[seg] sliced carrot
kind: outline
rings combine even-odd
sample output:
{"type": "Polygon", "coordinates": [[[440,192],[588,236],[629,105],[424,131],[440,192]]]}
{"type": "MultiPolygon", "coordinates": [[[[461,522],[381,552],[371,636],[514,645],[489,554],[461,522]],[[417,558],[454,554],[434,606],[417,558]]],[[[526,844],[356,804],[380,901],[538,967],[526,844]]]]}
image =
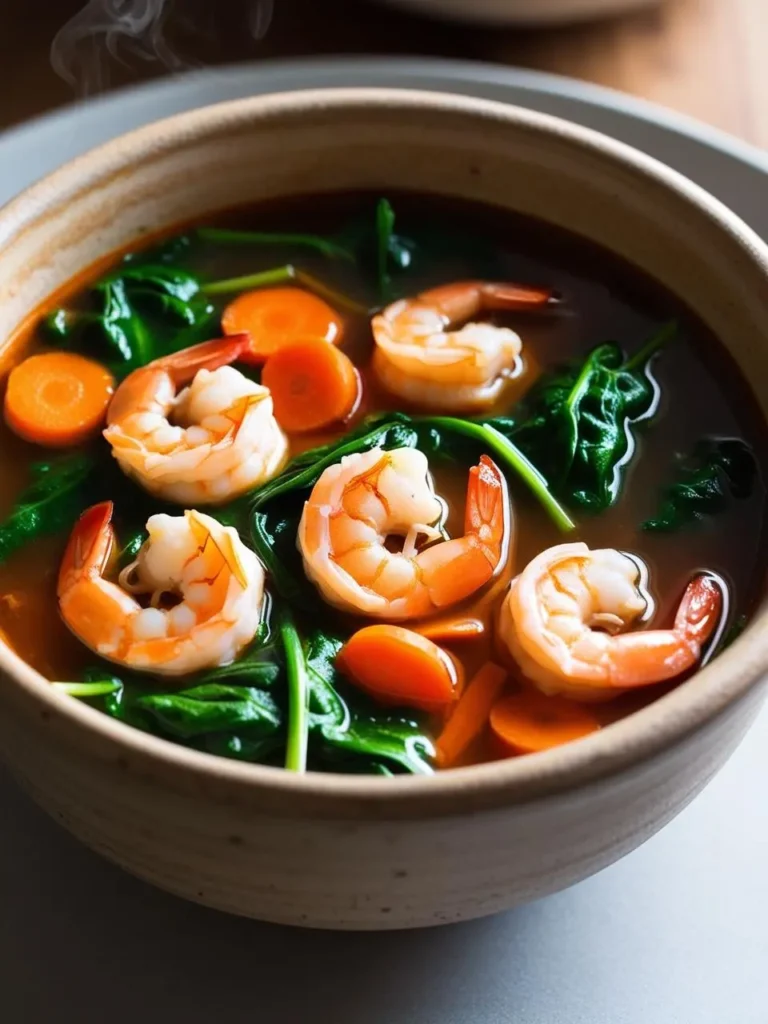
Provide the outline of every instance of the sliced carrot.
{"type": "Polygon", "coordinates": [[[559,696],[548,697],[536,691],[526,690],[506,697],[493,707],[490,717],[491,729],[510,752],[517,754],[534,753],[562,745],[590,734],[600,729],[600,722],[588,708],[559,696]]]}
{"type": "Polygon", "coordinates": [[[13,431],[26,440],[50,447],[63,447],[77,445],[98,431],[102,424],[115,386],[114,378],[103,365],[70,352],[50,352],[29,357],[13,369],[8,380],[4,408],[6,422],[13,431]]]}
{"type": "Polygon", "coordinates": [[[448,654],[431,641],[407,628],[392,625],[379,624],[361,628],[347,642],[337,656],[336,665],[353,683],[383,703],[405,705],[434,711],[455,700],[457,688],[460,682],[458,665],[448,654]]]}
{"type": "Polygon", "coordinates": [[[353,411],[359,399],[360,379],[353,363],[344,353],[323,341],[309,340],[285,346],[268,359],[262,372],[262,384],[271,390],[276,420],[289,434],[317,430],[343,419],[353,411]]]}
{"type": "Polygon", "coordinates": [[[253,342],[248,356],[253,362],[263,361],[287,345],[310,339],[338,343],[342,333],[342,320],[330,305],[312,293],[296,287],[274,287],[245,292],[232,301],[225,309],[222,316],[222,328],[225,334],[249,333],[253,342]]]}
{"type": "Polygon", "coordinates": [[[489,715],[494,704],[497,700],[508,677],[507,671],[492,661],[488,661],[479,669],[466,688],[441,734],[437,743],[438,764],[442,767],[449,767],[456,762],[473,741],[481,734],[488,722],[489,715]]]}
{"type": "Polygon", "coordinates": [[[485,625],[481,620],[469,618],[461,619],[449,619],[436,622],[430,622],[415,626],[414,630],[423,636],[436,642],[457,642],[476,639],[485,634],[485,625]]]}

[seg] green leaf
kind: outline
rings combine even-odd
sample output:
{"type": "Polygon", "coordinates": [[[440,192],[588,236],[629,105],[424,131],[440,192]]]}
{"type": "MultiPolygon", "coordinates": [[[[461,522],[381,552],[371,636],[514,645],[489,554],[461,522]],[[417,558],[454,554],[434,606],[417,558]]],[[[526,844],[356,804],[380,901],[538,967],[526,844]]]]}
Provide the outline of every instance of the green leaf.
{"type": "Polygon", "coordinates": [[[0,563],[4,562],[12,553],[38,537],[62,533],[70,529],[88,503],[88,487],[97,465],[96,460],[88,455],[78,453],[47,462],[33,464],[30,468],[31,482],[18,499],[12,512],[0,526],[0,563]]]}
{"type": "Polygon", "coordinates": [[[679,461],[678,480],[664,490],[658,514],[642,524],[643,530],[655,532],[674,532],[688,525],[695,524],[726,510],[732,499],[745,499],[752,494],[757,473],[757,464],[752,450],[743,440],[735,438],[705,439],[699,442],[690,456],[679,461]]]}
{"type": "Polygon", "coordinates": [[[433,770],[430,761],[436,756],[433,743],[415,722],[393,716],[368,717],[355,717],[349,729],[345,731],[326,735],[328,745],[335,755],[356,755],[390,763],[411,774],[431,774],[433,770]]]}
{"type": "Polygon", "coordinates": [[[95,283],[89,291],[90,309],[56,310],[45,320],[49,336],[61,343],[96,349],[120,376],[170,351],[195,343],[215,322],[215,310],[201,290],[199,278],[194,274],[163,261],[162,253],[155,250],[156,263],[137,258],[124,261],[119,268],[95,283]]]}
{"type": "Polygon", "coordinates": [[[173,693],[147,694],[136,698],[136,706],[154,718],[166,733],[184,739],[188,739],[210,733],[236,729],[247,726],[251,735],[275,733],[279,728],[283,717],[271,693],[252,687],[227,686],[211,683],[173,693]]]}
{"type": "Polygon", "coordinates": [[[376,257],[378,290],[380,301],[384,304],[392,299],[392,286],[390,265],[402,271],[410,266],[414,247],[413,242],[394,234],[395,216],[393,208],[387,199],[383,198],[378,201],[376,212],[376,257]]]}
{"type": "Polygon", "coordinates": [[[535,387],[525,404],[528,416],[511,426],[509,419],[498,429],[517,444],[542,474],[552,491],[563,501],[595,511],[603,510],[616,502],[621,490],[624,472],[634,453],[636,445],[635,426],[652,417],[658,405],[659,389],[650,369],[653,356],[674,334],[677,325],[667,326],[634,357],[626,362],[618,345],[612,343],[597,346],[582,365],[557,372],[535,387]]]}
{"type": "Polygon", "coordinates": [[[417,721],[409,713],[385,712],[361,694],[346,687],[342,677],[335,667],[335,660],[344,642],[340,638],[318,630],[309,637],[305,645],[305,654],[310,687],[309,720],[311,733],[310,750],[313,760],[336,771],[361,771],[377,762],[376,774],[390,774],[393,769],[413,773],[428,773],[432,771],[430,760],[435,754],[433,743],[417,721]]]}

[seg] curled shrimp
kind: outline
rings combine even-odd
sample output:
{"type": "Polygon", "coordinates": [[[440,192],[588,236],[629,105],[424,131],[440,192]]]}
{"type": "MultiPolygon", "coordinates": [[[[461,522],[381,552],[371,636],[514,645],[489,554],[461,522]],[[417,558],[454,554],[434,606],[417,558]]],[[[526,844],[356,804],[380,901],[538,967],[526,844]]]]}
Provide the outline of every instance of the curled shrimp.
{"type": "Polygon", "coordinates": [[[87,646],[106,659],[133,669],[163,675],[179,675],[231,663],[253,638],[259,625],[264,597],[264,571],[256,555],[243,544],[236,531],[199,512],[187,510],[182,516],[152,515],[146,525],[149,536],[134,563],[123,570],[117,583],[105,578],[114,544],[111,502],[103,502],[85,511],[71,534],[60,569],[58,584],[59,611],[68,627],[87,646]],[[160,607],[169,598],[177,602],[171,608],[160,607]],[[147,595],[149,604],[143,607],[137,596],[147,595]]]}
{"type": "Polygon", "coordinates": [[[416,449],[402,448],[386,451],[379,448],[347,456],[323,471],[303,509],[297,540],[308,578],[316,585],[327,602],[346,611],[392,621],[420,618],[464,599],[488,582],[506,559],[509,530],[509,509],[505,480],[496,465],[485,456],[469,472],[464,535],[447,541],[441,528],[446,506],[433,490],[426,456],[416,449]],[[402,550],[394,551],[388,543],[392,537],[404,537],[402,550]],[[420,538],[432,543],[419,550],[420,538]]]}
{"type": "Polygon", "coordinates": [[[288,441],[275,419],[269,390],[244,376],[230,364],[247,352],[249,342],[247,334],[208,342],[159,359],[132,372],[119,386],[109,407],[104,435],[123,471],[152,494],[169,501],[190,505],[214,504],[228,501],[279,474],[288,457],[288,441]]]}
{"type": "Polygon", "coordinates": [[[585,543],[573,543],[551,547],[535,557],[512,583],[500,610],[499,639],[528,679],[546,694],[561,694],[581,700],[603,700],[619,695],[623,690],[668,681],[696,665],[720,618],[723,604],[723,592],[712,577],[702,573],[691,580],[681,601],[672,628],[624,632],[646,616],[653,603],[643,584],[641,569],[634,559],[614,549],[590,550],[585,543]]]}
{"type": "Polygon", "coordinates": [[[511,329],[484,322],[466,322],[460,328],[455,325],[483,313],[495,310],[522,311],[544,308],[553,301],[552,292],[509,284],[475,281],[463,281],[434,288],[415,297],[394,302],[373,318],[371,326],[376,346],[373,365],[378,378],[390,392],[424,407],[445,410],[483,408],[493,403],[504,386],[505,380],[520,373],[521,337],[511,329]]]}

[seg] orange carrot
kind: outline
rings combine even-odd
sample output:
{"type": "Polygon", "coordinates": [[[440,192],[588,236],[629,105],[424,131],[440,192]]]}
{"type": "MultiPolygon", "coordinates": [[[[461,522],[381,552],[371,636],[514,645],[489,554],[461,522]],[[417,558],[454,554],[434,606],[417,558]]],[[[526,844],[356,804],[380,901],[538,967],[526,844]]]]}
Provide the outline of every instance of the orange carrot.
{"type": "Polygon", "coordinates": [[[485,634],[485,626],[481,620],[468,618],[462,619],[451,619],[414,626],[414,630],[423,636],[436,642],[459,642],[465,640],[476,639],[485,634]]]}
{"type": "Polygon", "coordinates": [[[437,743],[437,752],[438,764],[444,768],[453,765],[469,746],[482,732],[486,726],[491,709],[498,698],[508,677],[507,671],[492,661],[488,661],[479,669],[466,688],[441,734],[437,743]]]}
{"type": "Polygon", "coordinates": [[[13,369],[8,380],[4,408],[6,422],[15,433],[26,440],[50,447],[63,447],[77,445],[99,430],[103,422],[108,404],[114,391],[115,381],[106,368],[97,362],[69,352],[50,352],[28,357],[13,369]]]}
{"type": "Polygon", "coordinates": [[[352,682],[383,703],[405,705],[434,711],[454,701],[459,683],[459,668],[451,657],[431,641],[408,629],[393,625],[377,624],[360,629],[347,642],[337,656],[336,665],[352,682]]]}
{"type": "Polygon", "coordinates": [[[268,359],[262,372],[262,384],[271,391],[276,421],[290,434],[317,430],[347,417],[357,405],[360,388],[360,379],[353,363],[344,353],[324,341],[310,340],[284,346],[268,359]]]}
{"type": "Polygon", "coordinates": [[[528,754],[553,748],[580,738],[598,730],[601,723],[587,707],[558,696],[548,697],[536,691],[525,690],[504,698],[493,707],[490,717],[491,729],[509,751],[516,754],[528,754]]]}
{"type": "Polygon", "coordinates": [[[330,305],[312,293],[296,287],[276,287],[254,290],[241,294],[226,307],[222,316],[222,328],[225,334],[249,333],[252,340],[250,359],[254,362],[262,362],[285,346],[298,341],[316,339],[338,344],[342,333],[342,320],[330,305]]]}

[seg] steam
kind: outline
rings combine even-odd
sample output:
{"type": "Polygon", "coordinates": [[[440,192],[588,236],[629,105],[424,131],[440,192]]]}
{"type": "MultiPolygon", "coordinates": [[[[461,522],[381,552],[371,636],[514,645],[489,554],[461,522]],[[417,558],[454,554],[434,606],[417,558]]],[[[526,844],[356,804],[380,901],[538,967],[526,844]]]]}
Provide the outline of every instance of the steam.
{"type": "MultiPolygon", "coordinates": [[[[130,58],[156,63],[170,71],[179,71],[200,65],[194,58],[180,53],[169,37],[169,30],[181,28],[189,34],[210,35],[215,33],[217,16],[222,13],[231,16],[236,5],[224,0],[215,6],[207,0],[90,0],[59,31],[51,44],[50,59],[54,71],[84,97],[99,92],[109,85],[111,62],[117,62],[130,67],[130,58]]],[[[256,41],[263,38],[271,24],[275,0],[243,0],[246,6],[248,31],[256,41]]]]}

